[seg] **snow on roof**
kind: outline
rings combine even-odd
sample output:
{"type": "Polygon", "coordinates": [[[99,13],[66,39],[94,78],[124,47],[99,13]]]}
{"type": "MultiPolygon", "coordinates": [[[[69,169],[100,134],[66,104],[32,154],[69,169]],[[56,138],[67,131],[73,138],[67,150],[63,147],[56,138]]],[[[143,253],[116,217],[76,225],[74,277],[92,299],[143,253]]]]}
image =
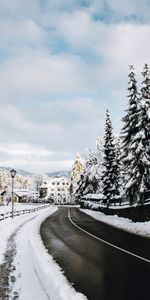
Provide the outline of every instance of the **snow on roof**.
{"type": "Polygon", "coordinates": [[[27,196],[32,196],[32,195],[37,193],[38,195],[38,191],[36,191],[25,189],[15,189],[14,191],[16,195],[20,197],[27,196]]]}
{"type": "Polygon", "coordinates": [[[54,176],[56,177],[52,177],[47,181],[49,182],[45,182],[39,187],[42,188],[46,188],[50,186],[54,183],[59,183],[57,182],[62,183],[63,183],[67,184],[71,182],[70,181],[67,177],[59,176],[54,176]]]}
{"type": "Polygon", "coordinates": [[[67,177],[61,176],[53,176],[55,177],[51,177],[50,180],[51,181],[64,181],[69,182],[69,179],[67,177]]]}
{"type": "Polygon", "coordinates": [[[41,184],[39,188],[47,188],[48,187],[48,183],[46,182],[45,181],[42,185],[41,184]]]}
{"type": "Polygon", "coordinates": [[[103,198],[103,194],[99,193],[100,194],[89,194],[91,193],[87,194],[84,196],[83,197],[83,198],[90,199],[102,199],[103,198]]]}

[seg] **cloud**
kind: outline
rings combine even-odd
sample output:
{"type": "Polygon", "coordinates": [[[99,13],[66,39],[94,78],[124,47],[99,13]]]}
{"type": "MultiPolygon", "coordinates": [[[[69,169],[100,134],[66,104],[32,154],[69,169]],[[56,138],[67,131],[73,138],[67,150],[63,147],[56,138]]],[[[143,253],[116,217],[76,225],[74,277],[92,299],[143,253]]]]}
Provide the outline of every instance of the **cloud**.
{"type": "Polygon", "coordinates": [[[27,98],[36,94],[41,95],[42,93],[46,95],[79,95],[90,96],[98,93],[107,86],[109,90],[112,85],[117,89],[117,84],[123,88],[125,87],[121,84],[126,81],[128,69],[128,64],[132,63],[136,65],[139,70],[143,67],[144,63],[149,61],[149,52],[150,42],[147,38],[150,29],[150,25],[143,25],[127,23],[110,25],[100,22],[96,22],[87,17],[80,34],[76,34],[76,22],[80,27],[82,18],[80,14],[72,17],[59,24],[59,34],[64,34],[64,38],[68,41],[76,53],[62,53],[54,54],[48,53],[46,49],[36,50],[29,50],[25,53],[23,53],[21,57],[9,60],[1,65],[0,74],[0,79],[1,95],[8,100],[14,98],[27,98]],[[86,50],[86,57],[92,52],[94,59],[90,62],[86,60],[84,54],[86,50]]]}
{"type": "Polygon", "coordinates": [[[3,17],[11,18],[15,18],[22,19],[23,17],[25,18],[29,18],[33,19],[34,17],[39,15],[40,11],[39,2],[38,0],[25,0],[19,1],[21,0],[1,0],[0,3],[0,15],[3,17]]]}
{"type": "Polygon", "coordinates": [[[101,58],[102,58],[106,61],[108,58],[112,60],[115,58],[115,62],[121,56],[125,63],[128,63],[128,59],[132,58],[133,61],[137,62],[141,58],[148,57],[148,54],[150,43],[147,37],[150,30],[150,24],[142,24],[130,22],[124,22],[111,24],[107,24],[100,20],[98,21],[94,20],[91,15],[87,12],[83,11],[76,11],[72,14],[65,14],[59,21],[57,25],[57,29],[60,35],[62,35],[69,43],[72,47],[74,49],[79,53],[87,49],[95,53],[95,55],[100,55],[94,59],[99,60],[99,63],[102,63],[101,58]]]}
{"type": "Polygon", "coordinates": [[[38,155],[45,156],[52,155],[52,152],[49,151],[45,149],[40,147],[36,147],[31,145],[25,144],[12,144],[14,143],[8,144],[10,143],[4,144],[5,143],[1,144],[0,143],[0,147],[1,151],[6,153],[10,155],[14,155],[18,156],[23,155],[38,155]]]}
{"type": "Polygon", "coordinates": [[[110,10],[111,8],[120,18],[120,19],[125,16],[127,17],[128,16],[137,17],[133,19],[136,21],[137,20],[138,22],[138,18],[142,21],[150,21],[148,10],[149,6],[149,0],[139,1],[141,0],[131,0],[133,1],[128,0],[124,1],[114,0],[107,0],[107,4],[110,10]]]}
{"type": "Polygon", "coordinates": [[[15,42],[18,43],[22,42],[23,44],[27,43],[40,42],[43,36],[43,32],[40,28],[34,21],[29,19],[21,21],[15,20],[10,20],[2,19],[0,22],[0,30],[1,42],[5,42],[10,44],[15,42]]]}
{"type": "MultiPolygon", "coordinates": [[[[60,93],[76,93],[83,92],[87,91],[87,87],[86,80],[87,80],[86,71],[87,66],[83,62],[80,57],[70,54],[49,55],[43,51],[42,53],[33,53],[31,52],[21,58],[14,60],[3,65],[0,71],[0,80],[2,87],[0,88],[8,93],[8,87],[11,92],[24,94],[29,92],[44,93],[49,93],[53,94],[60,93]]],[[[91,88],[89,87],[88,90],[91,88]]]]}
{"type": "Polygon", "coordinates": [[[0,146],[0,166],[10,167],[21,168],[35,173],[38,171],[45,172],[52,171],[55,169],[56,171],[65,170],[69,170],[73,164],[73,160],[71,159],[66,159],[70,153],[58,152],[57,154],[46,149],[40,146],[36,147],[34,145],[28,144],[24,144],[16,143],[18,144],[8,143],[1,143],[0,146]],[[58,159],[59,154],[64,159],[58,159]],[[37,170],[37,166],[38,164],[38,168],[37,170]]]}
{"type": "Polygon", "coordinates": [[[141,19],[147,21],[149,20],[149,0],[128,0],[124,1],[116,0],[89,0],[85,1],[75,0],[50,0],[52,1],[46,0],[12,0],[0,0],[0,15],[5,16],[11,18],[18,18],[22,19],[29,18],[37,20],[43,20],[44,24],[46,19],[49,24],[52,18],[57,15],[61,15],[63,12],[67,12],[71,13],[77,10],[83,11],[83,10],[88,12],[92,15],[95,15],[100,17],[107,21],[121,20],[121,18],[129,16],[136,16],[141,19]]]}
{"type": "Polygon", "coordinates": [[[94,145],[96,138],[104,133],[104,120],[106,108],[110,107],[115,132],[119,132],[121,125],[120,120],[127,102],[126,97],[128,64],[134,63],[137,67],[138,78],[145,62],[149,62],[149,54],[150,42],[148,38],[150,31],[148,1],[123,1],[114,0],[106,1],[100,0],[86,1],[54,0],[50,1],[28,0],[1,0],[0,5],[0,40],[1,44],[0,57],[0,103],[1,107],[0,130],[1,150],[0,157],[3,162],[9,164],[41,171],[45,170],[63,168],[70,168],[72,160],[76,152],[83,152],[89,146],[94,145]]]}
{"type": "Polygon", "coordinates": [[[104,110],[100,110],[101,104],[89,98],[80,98],[61,99],[54,101],[49,101],[39,108],[36,105],[36,100],[31,108],[29,104],[19,109],[18,105],[13,106],[9,105],[4,109],[2,109],[2,117],[0,121],[0,137],[2,141],[9,143],[9,141],[17,143],[30,143],[37,146],[45,146],[48,151],[57,151],[59,149],[60,152],[73,151],[78,151],[78,148],[82,149],[81,144],[81,140],[85,146],[94,141],[90,139],[93,131],[95,136],[99,131],[100,125],[102,121],[98,120],[103,118],[104,110]],[[90,125],[92,121],[93,126],[90,125]]]}
{"type": "Polygon", "coordinates": [[[0,146],[0,166],[20,168],[24,169],[28,171],[35,172],[39,171],[44,172],[51,172],[54,170],[58,171],[63,170],[69,170],[73,164],[73,160],[71,159],[66,159],[66,157],[68,158],[69,153],[58,152],[57,155],[53,152],[49,151],[44,148],[38,146],[38,147],[26,144],[18,144],[20,143],[14,144],[7,144],[1,143],[0,146]],[[59,159],[58,157],[60,154],[63,159],[59,159]],[[38,168],[37,170],[37,166],[38,164],[38,168]]]}
{"type": "Polygon", "coordinates": [[[24,157],[23,156],[19,158],[20,157],[13,158],[15,157],[9,158],[7,155],[7,158],[3,158],[3,160],[1,166],[8,167],[14,167],[18,169],[23,169],[30,172],[37,173],[44,173],[57,171],[66,170],[71,170],[73,164],[73,160],[61,160],[53,161],[40,159],[39,156],[37,159],[33,158],[32,157],[31,161],[24,157]]]}

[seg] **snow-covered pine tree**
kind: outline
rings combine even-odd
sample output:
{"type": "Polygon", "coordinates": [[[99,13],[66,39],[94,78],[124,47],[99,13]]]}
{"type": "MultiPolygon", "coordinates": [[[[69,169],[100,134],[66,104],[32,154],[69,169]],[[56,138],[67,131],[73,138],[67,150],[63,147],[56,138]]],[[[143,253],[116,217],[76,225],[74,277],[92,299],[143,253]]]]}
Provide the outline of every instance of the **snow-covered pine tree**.
{"type": "Polygon", "coordinates": [[[82,199],[83,196],[88,193],[87,190],[88,185],[89,187],[88,175],[85,169],[84,170],[82,174],[80,174],[79,180],[78,180],[74,189],[74,197],[78,200],[82,199]]]}
{"type": "Polygon", "coordinates": [[[86,158],[85,168],[88,176],[88,192],[91,193],[96,193],[98,191],[99,187],[99,182],[100,180],[98,166],[98,160],[94,152],[90,150],[88,156],[86,158]]]}
{"type": "Polygon", "coordinates": [[[98,160],[94,152],[90,150],[88,154],[85,158],[84,167],[84,169],[76,185],[75,194],[78,199],[89,193],[96,193],[99,189],[100,177],[99,170],[98,166],[99,166],[98,160]]]}
{"type": "Polygon", "coordinates": [[[75,201],[76,197],[76,191],[78,186],[77,182],[79,181],[80,176],[82,173],[84,168],[83,166],[83,162],[81,157],[79,153],[77,153],[76,158],[72,167],[71,177],[70,192],[72,199],[72,200],[74,199],[75,201]]]}
{"type": "Polygon", "coordinates": [[[149,189],[150,189],[150,86],[149,69],[147,64],[145,64],[144,69],[142,73],[143,75],[143,79],[141,91],[141,96],[139,106],[139,119],[137,127],[137,132],[132,142],[132,151],[134,159],[134,160],[131,161],[132,177],[130,175],[130,181],[132,178],[132,184],[136,185],[137,189],[137,200],[139,204],[143,204],[144,202],[144,192],[149,189]]]}
{"type": "Polygon", "coordinates": [[[124,187],[125,195],[128,199],[129,197],[130,205],[132,205],[135,201],[136,203],[137,195],[137,184],[136,182],[132,180],[133,170],[131,164],[135,159],[133,152],[133,146],[132,141],[133,143],[134,138],[138,131],[138,126],[137,128],[139,117],[139,95],[137,86],[137,82],[135,78],[134,67],[133,65],[129,66],[130,69],[128,86],[128,99],[129,97],[128,109],[126,110],[126,114],[124,118],[122,120],[124,123],[124,125],[121,132],[122,140],[122,166],[123,168],[122,173],[124,173],[124,187]]]}
{"type": "Polygon", "coordinates": [[[113,169],[114,175],[114,179],[115,193],[115,197],[118,196],[116,197],[120,196],[121,182],[121,155],[120,146],[121,148],[120,143],[118,138],[118,142],[115,145],[115,152],[114,165],[113,169]]]}
{"type": "Polygon", "coordinates": [[[107,109],[106,114],[105,132],[104,141],[105,139],[104,146],[104,158],[103,156],[104,161],[103,163],[104,169],[102,175],[102,189],[104,197],[104,201],[103,201],[107,206],[108,207],[115,195],[114,175],[114,169],[115,151],[115,147],[113,141],[112,125],[109,111],[107,109]]]}
{"type": "MultiPolygon", "coordinates": [[[[143,79],[141,91],[141,99],[140,103],[141,117],[142,115],[141,119],[143,120],[143,126],[145,129],[145,133],[146,141],[145,147],[148,147],[149,157],[150,155],[150,72],[148,64],[145,64],[144,69],[142,73],[143,75],[143,79]]],[[[149,187],[150,189],[150,186],[149,187]]]]}

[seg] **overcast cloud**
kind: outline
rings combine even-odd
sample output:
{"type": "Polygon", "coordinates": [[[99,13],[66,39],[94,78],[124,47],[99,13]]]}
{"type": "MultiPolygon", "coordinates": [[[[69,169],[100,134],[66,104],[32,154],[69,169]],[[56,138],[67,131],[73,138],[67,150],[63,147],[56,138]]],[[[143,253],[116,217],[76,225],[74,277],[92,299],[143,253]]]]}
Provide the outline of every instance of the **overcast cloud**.
{"type": "Polygon", "coordinates": [[[35,172],[49,172],[59,170],[70,170],[76,152],[84,153],[88,147],[95,147],[96,137],[104,135],[104,121],[106,108],[110,108],[115,133],[119,133],[121,126],[121,121],[127,102],[126,96],[128,68],[129,63],[135,64],[138,78],[145,62],[149,63],[150,39],[150,20],[149,15],[150,5],[149,0],[128,0],[124,1],[114,0],[77,0],[0,0],[0,104],[1,108],[0,129],[0,165],[23,169],[35,172]]]}

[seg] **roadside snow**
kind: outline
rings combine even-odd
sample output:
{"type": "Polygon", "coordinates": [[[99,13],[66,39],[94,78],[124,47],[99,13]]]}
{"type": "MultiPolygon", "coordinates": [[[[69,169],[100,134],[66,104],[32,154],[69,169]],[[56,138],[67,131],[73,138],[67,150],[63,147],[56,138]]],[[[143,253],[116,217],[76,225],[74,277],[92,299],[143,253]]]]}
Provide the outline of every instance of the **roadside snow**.
{"type": "MultiPolygon", "coordinates": [[[[106,208],[106,205],[105,205],[101,203],[94,202],[89,200],[86,200],[84,203],[85,207],[93,209],[103,208],[102,207],[106,208]]],[[[122,209],[130,207],[129,204],[130,203],[125,203],[123,204],[121,205],[123,206],[117,205],[110,205],[109,208],[114,209],[122,209]]]]}
{"type": "MultiPolygon", "coordinates": [[[[31,214],[25,214],[26,215],[22,215],[14,217],[14,219],[10,218],[0,221],[0,265],[3,261],[4,257],[4,253],[6,249],[7,245],[7,241],[10,235],[24,222],[31,218],[31,215],[31,214]]],[[[39,206],[35,205],[23,205],[17,204],[15,210],[31,209],[39,206]]],[[[11,205],[9,206],[1,206],[0,209],[0,213],[5,213],[11,211],[11,205]]],[[[35,215],[41,214],[41,210],[37,212],[33,213],[32,212],[32,216],[35,215]]]]}
{"type": "MultiPolygon", "coordinates": [[[[16,203],[18,204],[14,204],[14,212],[16,211],[27,210],[25,209],[30,209],[38,207],[40,207],[45,204],[38,204],[40,203],[34,204],[26,204],[16,203]]],[[[10,202],[8,205],[1,205],[0,208],[0,214],[1,214],[9,212],[13,211],[12,210],[12,206],[10,202]]]]}
{"type": "Polygon", "coordinates": [[[83,212],[89,215],[95,219],[103,222],[126,231],[142,236],[148,238],[150,238],[150,221],[146,222],[136,222],[136,223],[129,219],[125,218],[119,217],[116,215],[110,216],[106,215],[103,213],[90,210],[86,209],[79,209],[83,212]]]}
{"type": "Polygon", "coordinates": [[[85,195],[84,194],[84,199],[88,199],[86,200],[90,199],[94,199],[92,200],[96,199],[100,200],[103,199],[103,194],[101,193],[96,194],[92,193],[93,194],[89,193],[85,195]]]}
{"type": "Polygon", "coordinates": [[[15,219],[8,219],[0,222],[0,228],[1,232],[0,239],[0,263],[2,263],[4,258],[4,253],[6,250],[8,238],[15,232],[13,243],[15,243],[16,251],[11,268],[12,270],[10,277],[14,279],[12,283],[9,278],[10,286],[10,295],[9,299],[15,299],[16,296],[20,300],[29,300],[33,299],[40,300],[86,300],[87,298],[83,295],[76,292],[63,274],[61,269],[58,265],[48,253],[44,246],[40,236],[40,225],[44,220],[58,209],[55,205],[50,207],[27,215],[23,215],[13,218],[15,219]]]}

